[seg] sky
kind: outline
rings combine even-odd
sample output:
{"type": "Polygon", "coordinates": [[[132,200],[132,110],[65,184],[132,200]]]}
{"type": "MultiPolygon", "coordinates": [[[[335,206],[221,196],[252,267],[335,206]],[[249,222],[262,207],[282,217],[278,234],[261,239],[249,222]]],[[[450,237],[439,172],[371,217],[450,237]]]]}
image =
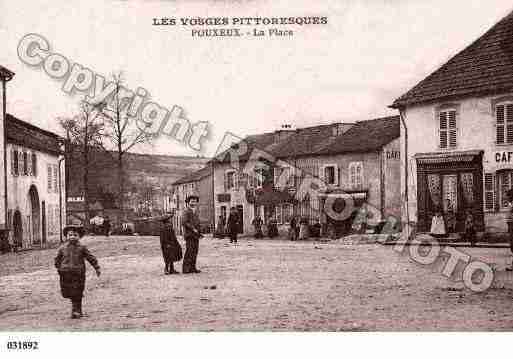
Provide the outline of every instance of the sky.
{"type": "MultiPolygon", "coordinates": [[[[197,152],[163,134],[150,146],[139,146],[135,151],[172,155],[213,155],[227,131],[240,136],[272,131],[290,123],[294,128],[337,122],[353,122],[396,114],[388,106],[397,98],[482,34],[513,9],[511,2],[499,0],[436,0],[258,1],[193,0],[189,1],[0,1],[0,64],[17,73],[7,88],[7,104],[9,113],[43,128],[62,134],[56,118],[70,117],[78,112],[79,94],[69,95],[61,90],[62,82],[51,78],[43,71],[26,65],[17,56],[18,42],[28,33],[41,34],[50,42],[51,50],[104,76],[121,71],[130,90],[142,87],[150,92],[151,100],[170,109],[175,105],[182,107],[191,122],[208,121],[212,135],[204,142],[202,150],[197,152]],[[328,20],[327,25],[282,25],[277,28],[292,30],[295,34],[290,37],[197,38],[191,36],[190,27],[174,26],[152,26],[153,18],[210,17],[240,17],[325,16],[328,20]]],[[[245,26],[244,30],[273,27],[245,26]]]]}

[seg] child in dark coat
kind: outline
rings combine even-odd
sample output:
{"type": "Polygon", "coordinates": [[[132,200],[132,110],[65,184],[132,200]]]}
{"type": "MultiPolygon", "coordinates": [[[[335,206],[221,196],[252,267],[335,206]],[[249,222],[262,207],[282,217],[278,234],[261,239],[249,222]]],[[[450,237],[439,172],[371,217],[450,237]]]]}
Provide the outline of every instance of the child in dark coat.
{"type": "Polygon", "coordinates": [[[160,240],[161,246],[165,267],[164,274],[168,275],[171,274],[176,274],[180,273],[174,269],[174,262],[182,260],[182,249],[176,237],[174,229],[170,222],[170,218],[171,217],[167,216],[162,219],[163,224],[161,228],[160,235],[160,240]]]}
{"type": "Polygon", "coordinates": [[[71,318],[75,319],[83,316],[82,309],[82,300],[85,283],[85,277],[86,269],[84,260],[87,260],[94,268],[98,277],[101,275],[100,267],[96,258],[89,251],[86,246],[82,245],[79,240],[84,234],[83,228],[76,226],[69,226],[64,228],[63,232],[68,241],[60,247],[55,258],[55,267],[57,268],[60,278],[61,293],[63,297],[71,300],[72,304],[72,311],[71,318]]]}
{"type": "Polygon", "coordinates": [[[465,229],[464,236],[465,240],[470,242],[471,246],[475,246],[476,240],[476,234],[474,224],[474,219],[471,210],[467,209],[466,211],[465,224],[465,229]]]}

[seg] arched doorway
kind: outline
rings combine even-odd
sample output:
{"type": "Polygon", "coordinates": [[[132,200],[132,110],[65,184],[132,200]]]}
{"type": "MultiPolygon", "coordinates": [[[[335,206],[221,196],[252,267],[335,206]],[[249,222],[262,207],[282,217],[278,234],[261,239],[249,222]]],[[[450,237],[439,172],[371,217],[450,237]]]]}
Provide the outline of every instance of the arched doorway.
{"type": "Polygon", "coordinates": [[[14,245],[19,248],[22,247],[23,237],[22,219],[21,214],[19,210],[14,211],[13,222],[13,227],[14,245]]]}
{"type": "Polygon", "coordinates": [[[40,217],[40,206],[38,193],[36,188],[33,184],[29,190],[29,196],[31,212],[31,219],[30,223],[32,244],[41,244],[40,217]]]}

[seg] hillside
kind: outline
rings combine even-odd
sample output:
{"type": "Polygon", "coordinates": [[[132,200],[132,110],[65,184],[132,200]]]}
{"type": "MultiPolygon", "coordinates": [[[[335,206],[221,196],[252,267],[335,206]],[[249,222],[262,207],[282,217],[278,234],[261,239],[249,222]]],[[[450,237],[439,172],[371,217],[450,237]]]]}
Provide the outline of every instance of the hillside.
{"type": "MultiPolygon", "coordinates": [[[[125,158],[125,187],[127,191],[134,193],[146,191],[150,188],[158,192],[169,192],[172,183],[180,178],[193,172],[204,166],[208,159],[204,157],[175,156],[128,153],[125,158]]],[[[117,193],[117,168],[115,160],[115,153],[108,153],[101,151],[95,151],[91,156],[89,173],[89,194],[91,198],[101,200],[104,193],[117,193]]],[[[68,184],[68,196],[80,196],[83,192],[82,186],[83,164],[79,154],[74,152],[67,164],[68,184]]]]}

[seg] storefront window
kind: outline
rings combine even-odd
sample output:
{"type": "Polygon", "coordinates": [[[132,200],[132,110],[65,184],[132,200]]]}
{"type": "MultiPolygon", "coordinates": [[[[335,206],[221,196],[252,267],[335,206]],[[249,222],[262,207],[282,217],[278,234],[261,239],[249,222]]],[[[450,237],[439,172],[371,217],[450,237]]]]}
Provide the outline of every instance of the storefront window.
{"type": "Polygon", "coordinates": [[[513,171],[509,170],[510,171],[504,171],[499,173],[499,178],[500,200],[500,204],[501,208],[507,208],[508,206],[508,202],[507,191],[508,191],[512,188],[513,180],[513,171]]]}

